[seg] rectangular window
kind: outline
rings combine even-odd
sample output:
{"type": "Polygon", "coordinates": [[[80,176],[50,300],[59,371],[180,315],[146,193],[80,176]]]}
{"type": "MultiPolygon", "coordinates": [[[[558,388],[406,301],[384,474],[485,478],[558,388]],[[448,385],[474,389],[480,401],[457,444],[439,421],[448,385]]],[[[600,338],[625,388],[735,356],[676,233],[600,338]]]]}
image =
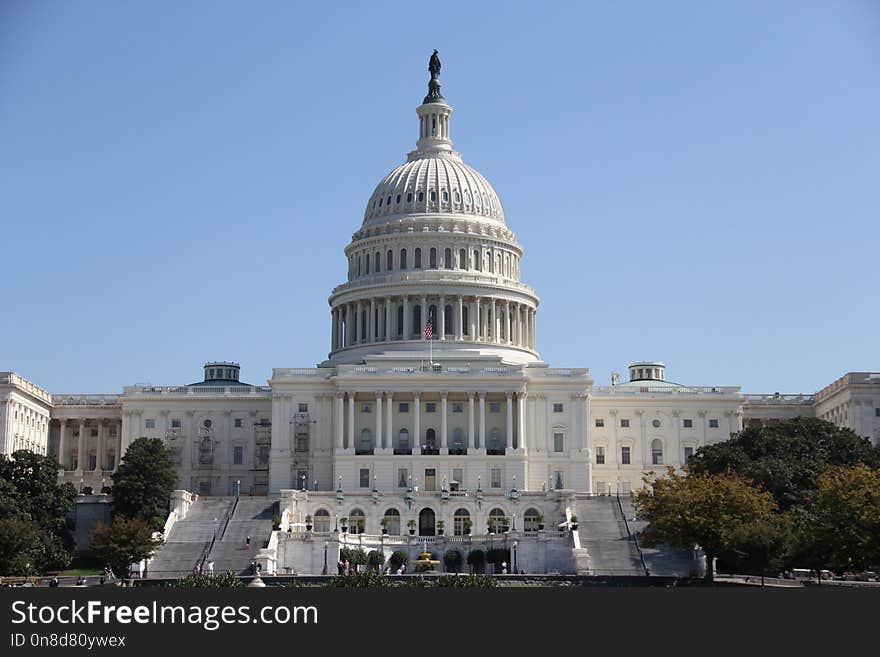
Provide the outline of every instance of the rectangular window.
{"type": "Polygon", "coordinates": [[[233,446],[233,465],[239,465],[243,464],[243,446],[233,446]]]}
{"type": "Polygon", "coordinates": [[[298,403],[298,412],[301,413],[307,413],[309,409],[308,403],[298,403]]]}
{"type": "Polygon", "coordinates": [[[96,428],[92,428],[91,431],[91,436],[93,437],[97,437],[98,435],[98,429],[96,428]]]}
{"type": "Polygon", "coordinates": [[[693,420],[691,419],[683,419],[683,427],[686,428],[693,428],[693,420]]]}
{"type": "Polygon", "coordinates": [[[604,423],[604,419],[600,418],[596,418],[595,421],[595,427],[599,428],[603,428],[605,426],[604,423]]]}
{"type": "Polygon", "coordinates": [[[595,448],[596,452],[596,464],[605,464],[605,455],[603,446],[598,446],[595,448]]]}
{"type": "Polygon", "coordinates": [[[500,413],[500,403],[498,402],[490,402],[489,407],[490,412],[493,413],[500,413]]]}
{"type": "Polygon", "coordinates": [[[629,428],[630,426],[630,420],[628,419],[621,419],[620,424],[621,428],[629,428]]]}
{"type": "Polygon", "coordinates": [[[300,452],[309,452],[309,441],[307,436],[299,436],[296,438],[295,451],[300,452]]]}
{"type": "Polygon", "coordinates": [[[719,427],[719,423],[718,419],[710,419],[709,422],[709,427],[712,428],[717,428],[719,427]]]}
{"type": "Polygon", "coordinates": [[[452,412],[455,413],[463,413],[463,403],[459,402],[454,402],[452,405],[452,412]]]}
{"type": "Polygon", "coordinates": [[[554,452],[564,452],[564,433],[553,433],[554,441],[554,452]]]}
{"type": "Polygon", "coordinates": [[[452,473],[452,481],[449,483],[452,484],[457,485],[457,487],[461,487],[464,482],[463,468],[453,468],[452,473]]]}
{"type": "Polygon", "coordinates": [[[364,413],[370,413],[371,411],[371,405],[368,403],[363,403],[361,407],[361,412],[364,413]]]}
{"type": "Polygon", "coordinates": [[[501,468],[490,468],[490,484],[491,488],[501,488],[502,484],[501,468]]]}
{"type": "Polygon", "coordinates": [[[397,473],[398,487],[403,488],[408,488],[408,469],[404,468],[398,468],[397,473]]]}
{"type": "Polygon", "coordinates": [[[621,449],[621,464],[628,465],[631,463],[631,448],[628,446],[622,446],[621,449]]]}
{"type": "Polygon", "coordinates": [[[554,487],[558,490],[564,489],[564,476],[562,471],[554,471],[554,487]]]}
{"type": "Polygon", "coordinates": [[[875,415],[876,417],[880,417],[880,407],[876,407],[878,408],[875,408],[875,415]]]}
{"type": "Polygon", "coordinates": [[[146,419],[145,422],[145,428],[150,429],[154,429],[155,427],[155,420],[153,419],[146,419]]]}
{"type": "Polygon", "coordinates": [[[362,488],[370,488],[370,470],[367,468],[361,468],[359,471],[359,486],[362,488]]]}
{"type": "Polygon", "coordinates": [[[181,426],[181,420],[179,419],[172,419],[171,422],[171,428],[174,429],[179,429],[181,426]]]}
{"type": "Polygon", "coordinates": [[[685,447],[684,450],[684,460],[685,464],[689,463],[690,460],[693,455],[694,449],[693,447],[685,447]]]}
{"type": "Polygon", "coordinates": [[[402,413],[408,413],[409,411],[409,403],[399,403],[399,412],[402,413]]]}
{"type": "Polygon", "coordinates": [[[429,403],[426,403],[426,413],[435,413],[436,411],[436,403],[431,402],[427,402],[429,403]]]}
{"type": "Polygon", "coordinates": [[[234,426],[237,428],[242,428],[243,426],[243,419],[241,418],[235,418],[234,421],[234,426]]]}
{"type": "Polygon", "coordinates": [[[562,413],[563,411],[563,404],[561,403],[554,403],[553,406],[553,412],[556,413],[562,413]]]}

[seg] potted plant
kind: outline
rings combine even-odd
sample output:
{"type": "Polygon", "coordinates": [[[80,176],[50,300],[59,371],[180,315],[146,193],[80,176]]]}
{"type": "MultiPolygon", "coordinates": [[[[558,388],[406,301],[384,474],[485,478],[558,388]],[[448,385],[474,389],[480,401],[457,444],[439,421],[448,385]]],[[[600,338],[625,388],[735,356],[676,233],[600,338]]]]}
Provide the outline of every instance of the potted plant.
{"type": "Polygon", "coordinates": [[[273,515],[272,520],[272,525],[273,531],[275,531],[280,530],[281,520],[281,516],[276,514],[277,515],[273,515]]]}
{"type": "Polygon", "coordinates": [[[311,531],[313,526],[312,521],[312,516],[310,515],[306,515],[305,520],[306,529],[307,531],[311,531]]]}
{"type": "Polygon", "coordinates": [[[505,516],[502,522],[502,532],[505,533],[509,531],[510,527],[510,518],[505,516]]]}
{"type": "Polygon", "coordinates": [[[348,516],[344,516],[340,518],[341,529],[343,533],[347,532],[348,526],[348,516]]]}
{"type": "Polygon", "coordinates": [[[570,527],[572,531],[576,531],[578,528],[578,519],[576,515],[572,515],[570,519],[570,527]]]}
{"type": "Polygon", "coordinates": [[[472,521],[469,517],[465,517],[462,521],[463,531],[464,535],[470,535],[472,526],[472,521]]]}
{"type": "Polygon", "coordinates": [[[437,531],[438,535],[444,535],[444,530],[445,524],[443,520],[439,520],[436,524],[437,531]]]}
{"type": "Polygon", "coordinates": [[[410,535],[414,535],[415,534],[416,526],[416,522],[414,519],[410,519],[407,524],[409,531],[410,535]]]}
{"type": "Polygon", "coordinates": [[[387,529],[389,522],[389,520],[387,516],[383,516],[380,521],[381,529],[381,533],[384,535],[388,533],[388,529],[387,529]]]}

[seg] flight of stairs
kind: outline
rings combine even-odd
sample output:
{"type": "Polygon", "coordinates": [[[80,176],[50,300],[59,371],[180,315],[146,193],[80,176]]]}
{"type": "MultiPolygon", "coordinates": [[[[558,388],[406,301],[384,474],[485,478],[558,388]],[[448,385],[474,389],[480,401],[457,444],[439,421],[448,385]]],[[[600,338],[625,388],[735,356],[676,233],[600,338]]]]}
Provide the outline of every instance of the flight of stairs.
{"type": "Polygon", "coordinates": [[[273,515],[278,514],[279,502],[263,497],[243,497],[239,499],[234,513],[221,539],[215,542],[209,557],[214,563],[214,572],[217,574],[231,571],[237,574],[251,574],[250,567],[261,548],[266,546],[271,536],[273,515]],[[246,539],[252,537],[248,547],[246,539]]]}
{"type": "MultiPolygon", "coordinates": [[[[641,543],[641,551],[651,576],[664,576],[689,577],[698,575],[698,570],[693,551],[682,550],[665,545],[650,548],[641,543]]],[[[622,496],[620,499],[622,508],[628,519],[630,530],[635,534],[643,530],[648,525],[646,521],[637,519],[630,496],[622,496]]]]}
{"type": "Polygon", "coordinates": [[[611,496],[579,496],[575,500],[575,513],[578,517],[578,534],[581,546],[585,553],[584,558],[578,560],[578,574],[622,576],[644,576],[645,572],[636,547],[629,535],[616,498],[611,496]]]}
{"type": "Polygon", "coordinates": [[[235,501],[235,497],[199,497],[189,508],[186,518],[175,522],[165,540],[147,566],[147,578],[160,578],[177,577],[191,573],[196,563],[200,561],[216,530],[222,529],[222,522],[226,514],[232,507],[235,501]]]}

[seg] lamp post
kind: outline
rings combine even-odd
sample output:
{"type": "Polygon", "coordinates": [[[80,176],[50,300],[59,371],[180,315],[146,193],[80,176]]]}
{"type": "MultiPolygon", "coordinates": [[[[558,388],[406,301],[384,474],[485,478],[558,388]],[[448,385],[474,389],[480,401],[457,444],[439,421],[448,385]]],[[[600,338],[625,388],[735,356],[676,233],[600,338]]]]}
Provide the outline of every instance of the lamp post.
{"type": "Polygon", "coordinates": [[[301,489],[302,491],[306,491],[306,475],[302,473],[301,478],[301,489]]]}
{"type": "Polygon", "coordinates": [[[517,574],[517,552],[518,542],[515,538],[512,544],[512,560],[513,574],[517,574]]]}
{"type": "Polygon", "coordinates": [[[323,543],[324,557],[322,575],[326,576],[328,574],[327,567],[327,555],[328,543],[325,539],[323,543]]]}
{"type": "Polygon", "coordinates": [[[83,490],[83,487],[84,479],[82,476],[80,479],[79,493],[82,494],[83,490]]]}
{"type": "Polygon", "coordinates": [[[241,483],[240,479],[236,481],[236,486],[235,491],[236,499],[238,500],[240,496],[240,489],[241,483]]]}

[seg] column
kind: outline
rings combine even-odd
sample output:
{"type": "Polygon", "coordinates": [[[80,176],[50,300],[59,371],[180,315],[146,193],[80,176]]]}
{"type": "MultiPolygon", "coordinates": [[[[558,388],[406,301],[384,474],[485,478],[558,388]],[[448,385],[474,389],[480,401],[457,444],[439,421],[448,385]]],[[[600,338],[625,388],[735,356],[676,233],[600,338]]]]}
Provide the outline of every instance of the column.
{"type": "Polygon", "coordinates": [[[480,316],[481,310],[479,297],[475,297],[474,304],[474,310],[471,319],[471,337],[473,341],[478,341],[480,337],[480,331],[481,327],[480,316]]]}
{"type": "Polygon", "coordinates": [[[504,442],[505,449],[512,447],[513,429],[513,416],[512,397],[512,393],[508,392],[506,394],[506,434],[504,442]]]}
{"type": "Polygon", "coordinates": [[[118,467],[122,457],[122,431],[123,425],[121,419],[117,425],[117,441],[116,448],[115,461],[113,470],[115,471],[118,467]]]}
{"type": "Polygon", "coordinates": [[[441,440],[440,447],[445,449],[447,446],[447,408],[448,394],[445,392],[441,392],[441,421],[440,438],[441,440]]]}
{"type": "Polygon", "coordinates": [[[390,342],[392,338],[392,312],[393,308],[392,303],[392,298],[388,295],[385,299],[385,341],[390,342]]]}
{"type": "Polygon", "coordinates": [[[505,329],[504,334],[506,343],[510,344],[512,343],[511,332],[510,301],[505,301],[504,320],[505,325],[505,329]]]}
{"type": "Polygon", "coordinates": [[[331,352],[336,350],[336,310],[334,307],[331,311],[331,352]]]}
{"type": "Polygon", "coordinates": [[[85,420],[81,418],[79,425],[78,450],[78,461],[77,470],[81,471],[85,470],[86,462],[84,458],[85,454],[86,439],[85,438],[85,420]]]}
{"type": "Polygon", "coordinates": [[[411,335],[410,307],[408,295],[404,295],[402,298],[403,308],[403,327],[402,340],[408,340],[411,335]]]}
{"type": "Polygon", "coordinates": [[[468,415],[468,437],[467,448],[475,448],[476,446],[474,441],[475,437],[474,432],[475,427],[474,416],[475,407],[474,400],[474,393],[470,392],[468,395],[469,408],[468,415]]]}
{"type": "Polygon", "coordinates": [[[486,446],[485,437],[486,420],[485,415],[485,397],[486,393],[480,391],[479,396],[479,443],[478,447],[485,449],[486,446]]]}
{"type": "Polygon", "coordinates": [[[414,396],[414,433],[412,445],[417,447],[421,445],[420,426],[420,396],[417,392],[414,396]]]}
{"type": "Polygon", "coordinates": [[[386,438],[382,448],[393,448],[393,392],[386,392],[386,438]]]}
{"type": "Polygon", "coordinates": [[[530,337],[529,339],[531,348],[534,349],[536,348],[536,309],[532,309],[530,312],[531,317],[530,322],[530,337]]]}
{"type": "Polygon", "coordinates": [[[457,310],[456,333],[456,340],[463,341],[464,333],[464,318],[463,313],[464,307],[463,296],[459,295],[457,298],[457,310]]]}
{"type": "Polygon", "coordinates": [[[344,393],[338,392],[335,397],[336,429],[336,449],[343,449],[344,437],[344,393]]]}
{"type": "Polygon", "coordinates": [[[357,343],[363,341],[362,328],[362,305],[359,300],[356,304],[355,316],[354,329],[354,342],[357,343]]]}
{"type": "Polygon", "coordinates": [[[440,341],[445,340],[446,325],[445,324],[445,296],[440,294],[438,307],[439,321],[439,325],[440,341]]]}
{"type": "Polygon", "coordinates": [[[375,392],[375,410],[376,426],[375,437],[373,441],[373,448],[378,447],[383,443],[382,420],[383,413],[382,392],[375,392]]]}
{"type": "Polygon", "coordinates": [[[484,301],[484,302],[480,320],[481,328],[481,334],[483,341],[489,341],[488,325],[489,313],[489,301],[484,301]]]}
{"type": "Polygon", "coordinates": [[[370,301],[368,323],[368,327],[367,342],[370,343],[374,342],[377,334],[376,319],[376,302],[375,298],[371,298],[370,301]]]}
{"type": "Polygon", "coordinates": [[[493,312],[493,342],[497,343],[501,342],[501,320],[499,311],[501,303],[496,300],[493,300],[492,310],[493,312]]]}
{"type": "Polygon", "coordinates": [[[62,469],[67,471],[67,466],[69,462],[67,456],[67,438],[66,434],[67,424],[67,419],[60,419],[59,422],[60,425],[59,440],[58,459],[62,469]]]}
{"type": "Polygon", "coordinates": [[[355,429],[354,425],[355,413],[355,392],[348,392],[348,409],[349,413],[348,422],[348,450],[354,450],[354,435],[355,429]]]}
{"type": "Polygon", "coordinates": [[[526,342],[524,338],[524,329],[525,323],[524,308],[522,304],[518,304],[518,344],[521,346],[526,346],[526,342]]]}
{"type": "Polygon", "coordinates": [[[106,423],[104,420],[100,420],[98,426],[98,436],[96,448],[96,459],[95,470],[99,471],[103,470],[104,458],[104,448],[106,429],[106,423]]]}
{"type": "MultiPolygon", "coordinates": [[[[416,339],[422,339],[423,335],[422,331],[427,321],[427,300],[425,295],[422,295],[420,299],[421,309],[421,326],[418,327],[418,334],[416,335],[416,339]]],[[[435,329],[432,327],[432,331],[435,329]]]]}
{"type": "Polygon", "coordinates": [[[525,430],[525,416],[526,392],[517,393],[517,438],[516,449],[524,451],[526,447],[525,430]]]}

